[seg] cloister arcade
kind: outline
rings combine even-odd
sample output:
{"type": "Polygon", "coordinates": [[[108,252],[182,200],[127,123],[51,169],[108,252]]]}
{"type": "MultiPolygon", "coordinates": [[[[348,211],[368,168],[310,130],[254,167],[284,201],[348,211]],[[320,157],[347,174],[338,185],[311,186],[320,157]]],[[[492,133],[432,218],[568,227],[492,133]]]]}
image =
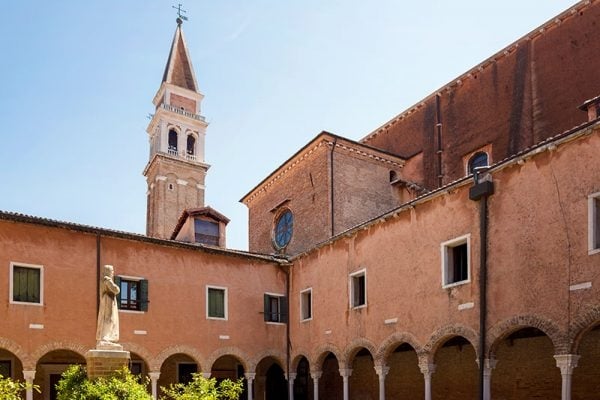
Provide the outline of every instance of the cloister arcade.
{"type": "MultiPolygon", "coordinates": [[[[286,373],[285,355],[275,351],[262,353],[253,357],[236,348],[221,348],[206,358],[193,347],[179,346],[167,349],[154,356],[139,346],[123,344],[131,353],[131,370],[150,379],[149,389],[157,399],[161,386],[189,380],[191,372],[200,372],[206,377],[244,379],[243,400],[272,400],[285,398],[291,389],[290,398],[297,400],[363,400],[412,398],[437,399],[476,399],[478,391],[477,335],[472,329],[452,324],[433,333],[427,343],[421,344],[409,333],[394,333],[378,346],[366,339],[353,340],[344,350],[326,343],[312,352],[300,350],[292,354],[289,377],[286,373]]],[[[546,399],[589,399],[600,391],[600,315],[591,322],[588,315],[574,325],[580,329],[569,335],[547,320],[527,316],[515,318],[495,326],[488,332],[489,345],[486,351],[484,370],[486,399],[529,399],[534,393],[546,399]]],[[[54,385],[69,364],[85,364],[85,348],[77,344],[52,343],[28,355],[17,345],[7,340],[0,339],[0,366],[2,373],[43,387],[42,393],[28,392],[27,399],[50,400],[55,398],[54,385]]]]}

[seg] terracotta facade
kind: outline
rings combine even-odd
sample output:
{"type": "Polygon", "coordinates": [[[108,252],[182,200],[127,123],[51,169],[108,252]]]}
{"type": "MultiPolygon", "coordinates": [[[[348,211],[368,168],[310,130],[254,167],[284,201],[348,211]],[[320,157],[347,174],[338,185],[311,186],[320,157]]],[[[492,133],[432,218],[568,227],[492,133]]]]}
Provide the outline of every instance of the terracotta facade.
{"type": "MultiPolygon", "coordinates": [[[[477,399],[593,399],[599,394],[600,367],[600,123],[596,114],[577,107],[600,93],[600,83],[593,78],[600,65],[596,23],[600,1],[583,1],[357,142],[323,131],[242,198],[249,209],[250,252],[224,249],[226,217],[203,204],[203,198],[176,202],[157,191],[174,180],[175,185],[188,170],[205,175],[208,165],[180,154],[152,154],[146,171],[149,185],[148,225],[154,224],[148,237],[0,211],[0,369],[11,376],[41,385],[42,394],[27,392],[27,399],[54,399],[53,385],[67,364],[85,363],[84,355],[95,345],[98,276],[103,264],[113,265],[127,296],[121,296],[121,343],[131,354],[131,369],[150,378],[153,396],[160,395],[160,386],[186,379],[192,371],[219,378],[244,378],[244,399],[477,399]],[[218,245],[195,243],[194,217],[219,224],[218,245]],[[278,219],[287,210],[294,220],[281,228],[292,234],[282,246],[276,247],[278,219]],[[487,154],[490,165],[471,175],[468,163],[477,152],[487,154]],[[162,157],[174,171],[161,180],[151,169],[159,167],[156,157],[162,157]],[[16,279],[27,279],[24,287],[16,279]]],[[[154,102],[158,105],[170,89],[182,111],[165,110],[149,129],[152,146],[156,126],[200,120],[200,96],[182,35],[176,34],[164,81],[154,102]]],[[[597,108],[598,98],[588,105],[597,108]]]]}

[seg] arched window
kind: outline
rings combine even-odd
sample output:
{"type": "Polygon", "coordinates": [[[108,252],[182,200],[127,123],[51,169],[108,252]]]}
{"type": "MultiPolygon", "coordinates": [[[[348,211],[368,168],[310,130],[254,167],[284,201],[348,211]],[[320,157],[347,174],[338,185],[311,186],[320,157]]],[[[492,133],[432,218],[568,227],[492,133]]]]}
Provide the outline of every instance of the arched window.
{"type": "Polygon", "coordinates": [[[389,181],[393,183],[394,182],[398,179],[398,177],[396,171],[391,170],[390,172],[389,170],[389,181]]]}
{"type": "Polygon", "coordinates": [[[187,138],[187,154],[190,155],[194,155],[195,153],[195,137],[192,135],[188,135],[187,138]]]}
{"type": "Polygon", "coordinates": [[[473,173],[474,169],[478,167],[488,166],[488,157],[487,153],[483,152],[477,152],[469,159],[468,164],[468,172],[469,174],[473,173]]]}
{"type": "Polygon", "coordinates": [[[176,156],[178,149],[177,150],[178,143],[178,133],[174,129],[170,129],[172,130],[169,130],[168,143],[168,150],[169,154],[175,154],[176,156]]]}
{"type": "Polygon", "coordinates": [[[275,221],[273,236],[274,244],[276,249],[279,250],[284,249],[288,245],[291,240],[293,232],[293,213],[288,209],[286,209],[279,214],[275,221]]]}

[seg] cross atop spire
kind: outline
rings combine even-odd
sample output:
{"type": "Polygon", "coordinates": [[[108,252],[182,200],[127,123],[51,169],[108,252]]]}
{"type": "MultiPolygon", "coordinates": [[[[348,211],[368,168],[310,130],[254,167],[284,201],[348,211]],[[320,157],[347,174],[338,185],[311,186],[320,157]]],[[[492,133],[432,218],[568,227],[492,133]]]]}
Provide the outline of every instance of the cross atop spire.
{"type": "Polygon", "coordinates": [[[177,13],[178,17],[176,20],[176,21],[179,27],[181,25],[183,21],[187,21],[189,19],[185,16],[181,14],[188,12],[182,8],[182,4],[180,2],[177,7],[173,6],[171,7],[177,10],[177,13]]]}

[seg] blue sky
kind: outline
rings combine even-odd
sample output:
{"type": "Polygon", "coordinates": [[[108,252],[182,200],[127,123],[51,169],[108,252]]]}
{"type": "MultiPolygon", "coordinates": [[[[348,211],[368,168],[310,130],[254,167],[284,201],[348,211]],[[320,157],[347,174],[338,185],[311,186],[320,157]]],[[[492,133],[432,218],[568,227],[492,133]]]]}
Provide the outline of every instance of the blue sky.
{"type": "MultiPolygon", "coordinates": [[[[358,140],[405,109],[512,42],[576,3],[572,0],[507,0],[500,2],[465,0],[424,2],[397,0],[221,0],[184,3],[189,21],[183,26],[200,89],[204,93],[203,112],[210,124],[207,131],[206,158],[211,167],[207,179],[206,203],[231,218],[228,228],[228,247],[247,249],[247,209],[237,201],[269,173],[322,130],[358,140]]],[[[141,173],[148,160],[147,115],[153,111],[151,100],[158,89],[176,24],[172,1],[58,1],[4,0],[0,17],[0,81],[5,92],[0,97],[0,119],[2,125],[0,209],[67,221],[139,233],[145,233],[146,185],[141,173]]]]}

